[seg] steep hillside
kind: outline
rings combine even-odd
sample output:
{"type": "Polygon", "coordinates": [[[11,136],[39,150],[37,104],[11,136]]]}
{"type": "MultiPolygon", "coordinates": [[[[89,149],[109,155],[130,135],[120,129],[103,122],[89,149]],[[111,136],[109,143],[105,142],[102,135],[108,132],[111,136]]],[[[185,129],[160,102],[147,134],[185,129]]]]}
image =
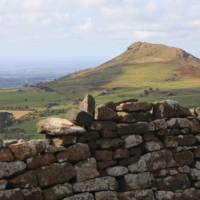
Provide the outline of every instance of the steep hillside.
{"type": "Polygon", "coordinates": [[[113,59],[95,68],[86,70],[71,74],[49,83],[39,84],[38,87],[55,91],[59,93],[65,94],[68,99],[72,100],[81,96],[88,92],[94,93],[97,96],[104,96],[103,98],[109,99],[116,98],[121,98],[125,95],[132,94],[136,94],[143,98],[142,94],[149,97],[152,91],[157,91],[155,95],[167,92],[172,94],[183,90],[189,92],[200,89],[200,60],[185,51],[181,49],[160,44],[154,44],[143,42],[137,42],[128,47],[128,48],[125,52],[113,59]]]}

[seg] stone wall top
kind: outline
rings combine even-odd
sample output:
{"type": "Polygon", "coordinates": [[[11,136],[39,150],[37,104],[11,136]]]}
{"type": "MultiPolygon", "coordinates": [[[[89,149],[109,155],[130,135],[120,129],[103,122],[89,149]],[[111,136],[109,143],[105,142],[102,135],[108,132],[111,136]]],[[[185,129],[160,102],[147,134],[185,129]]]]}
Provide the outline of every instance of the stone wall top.
{"type": "Polygon", "coordinates": [[[88,94],[82,102],[79,111],[72,110],[67,115],[67,119],[53,118],[42,119],[37,125],[38,132],[45,135],[47,139],[41,140],[21,141],[0,141],[0,200],[102,200],[195,200],[200,199],[200,111],[199,107],[191,110],[180,105],[176,101],[168,100],[154,103],[142,102],[132,99],[120,102],[109,102],[102,105],[96,106],[94,98],[88,94]]]}

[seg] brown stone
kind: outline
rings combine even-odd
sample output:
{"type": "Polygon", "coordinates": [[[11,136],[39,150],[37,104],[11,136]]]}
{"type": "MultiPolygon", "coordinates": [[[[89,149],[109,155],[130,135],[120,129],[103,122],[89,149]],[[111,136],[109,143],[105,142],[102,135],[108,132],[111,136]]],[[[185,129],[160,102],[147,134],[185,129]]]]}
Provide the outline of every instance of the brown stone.
{"type": "Polygon", "coordinates": [[[0,199],[3,200],[25,200],[23,195],[22,191],[21,191],[18,189],[11,189],[13,190],[8,190],[0,191],[0,199]]]}
{"type": "Polygon", "coordinates": [[[76,172],[74,168],[71,164],[66,163],[64,164],[53,164],[49,166],[37,170],[37,175],[40,187],[46,187],[53,186],[55,185],[64,183],[69,181],[76,176],[76,172]]]}
{"type": "Polygon", "coordinates": [[[66,183],[62,185],[61,184],[48,188],[43,191],[44,197],[45,200],[59,200],[64,198],[68,196],[71,196],[73,192],[72,191],[72,186],[70,184],[66,183]]]}
{"type": "Polygon", "coordinates": [[[123,159],[119,161],[119,165],[123,166],[127,166],[138,161],[139,157],[140,156],[130,156],[129,158],[123,159]]]}
{"type": "Polygon", "coordinates": [[[8,183],[9,185],[15,188],[19,187],[20,188],[26,188],[37,187],[38,185],[37,179],[36,177],[36,173],[33,171],[28,171],[24,173],[20,175],[19,175],[16,177],[9,180],[8,183]]]}
{"type": "Polygon", "coordinates": [[[66,149],[66,150],[59,153],[58,152],[57,158],[59,162],[68,161],[79,161],[88,159],[90,156],[90,150],[87,144],[78,143],[76,144],[71,146],[66,149]]]}
{"type": "Polygon", "coordinates": [[[193,163],[194,159],[193,153],[190,151],[181,151],[183,152],[178,152],[174,154],[175,161],[176,161],[179,166],[190,165],[193,163]]]}
{"type": "Polygon", "coordinates": [[[80,182],[85,181],[90,179],[95,178],[99,176],[99,172],[97,170],[96,160],[93,158],[91,158],[86,161],[82,161],[75,166],[75,167],[77,174],[77,182],[80,182]]]}
{"type": "Polygon", "coordinates": [[[95,194],[95,199],[98,200],[118,200],[117,193],[118,192],[110,191],[104,191],[96,193],[95,194]]]}
{"type": "Polygon", "coordinates": [[[185,174],[178,174],[174,176],[171,176],[167,177],[162,180],[158,181],[157,186],[159,190],[172,191],[183,189],[189,188],[191,185],[190,181],[187,175],[185,174]]]}
{"type": "Polygon", "coordinates": [[[195,119],[191,120],[191,128],[190,126],[191,132],[196,134],[200,133],[200,121],[198,119],[195,119]]]}
{"type": "Polygon", "coordinates": [[[182,135],[178,136],[178,144],[182,146],[191,146],[196,144],[196,137],[193,135],[182,135]]]}
{"type": "Polygon", "coordinates": [[[113,155],[113,158],[119,160],[117,159],[122,159],[130,157],[129,156],[129,151],[126,149],[119,149],[115,150],[115,151],[113,155]]]}
{"type": "Polygon", "coordinates": [[[117,126],[117,130],[119,135],[134,134],[144,134],[144,133],[149,131],[149,124],[146,122],[136,122],[138,123],[128,124],[118,124],[117,126]]]}
{"type": "Polygon", "coordinates": [[[33,169],[34,169],[44,166],[48,165],[56,161],[56,159],[54,155],[49,153],[46,153],[46,154],[31,158],[27,159],[27,164],[28,168],[33,169]]]}
{"type": "Polygon", "coordinates": [[[35,145],[34,145],[30,142],[21,142],[14,144],[10,145],[10,148],[12,152],[17,160],[23,160],[29,157],[35,156],[37,154],[37,150],[35,145]]]}
{"type": "Polygon", "coordinates": [[[96,151],[96,152],[95,156],[98,161],[107,161],[112,160],[113,154],[113,152],[108,150],[100,150],[96,151]]]}
{"type": "Polygon", "coordinates": [[[26,189],[22,190],[24,196],[24,200],[43,200],[43,197],[42,192],[40,188],[33,188],[31,189],[26,189]]]}
{"type": "Polygon", "coordinates": [[[178,140],[176,136],[166,136],[164,140],[165,146],[168,148],[174,148],[178,146],[178,140]]]}
{"type": "Polygon", "coordinates": [[[101,161],[97,163],[99,171],[100,170],[104,170],[106,168],[113,166],[117,164],[117,162],[113,160],[109,160],[111,161],[101,161]]]}
{"type": "Polygon", "coordinates": [[[4,149],[0,149],[0,161],[8,162],[9,161],[13,161],[14,159],[14,158],[10,150],[11,149],[6,148],[4,149]]]}
{"type": "Polygon", "coordinates": [[[116,129],[117,131],[117,126],[115,122],[107,121],[103,121],[99,122],[99,123],[101,127],[101,133],[102,137],[109,138],[113,138],[117,137],[117,133],[116,129]]]}
{"type": "Polygon", "coordinates": [[[192,116],[190,110],[179,105],[178,104],[176,101],[168,100],[167,100],[156,104],[155,103],[153,110],[154,116],[156,119],[165,118],[182,117],[192,116]]]}
{"type": "Polygon", "coordinates": [[[194,154],[196,158],[200,158],[200,147],[198,147],[194,152],[194,154]]]}
{"type": "Polygon", "coordinates": [[[119,121],[121,123],[131,123],[141,121],[152,121],[153,117],[151,113],[149,112],[139,112],[129,113],[123,112],[119,112],[117,113],[118,117],[117,121],[119,121]]]}
{"type": "Polygon", "coordinates": [[[99,147],[99,148],[104,149],[112,149],[110,150],[114,149],[114,150],[123,146],[124,144],[124,140],[123,140],[119,138],[115,138],[111,139],[99,139],[97,142],[97,143],[99,147]]]}
{"type": "Polygon", "coordinates": [[[104,105],[101,105],[97,107],[95,113],[95,119],[98,120],[115,120],[117,117],[117,113],[115,111],[108,107],[104,105]]]}
{"type": "Polygon", "coordinates": [[[96,140],[98,140],[100,136],[99,132],[95,131],[88,131],[88,132],[78,138],[78,142],[81,143],[85,143],[96,142],[96,140]]]}
{"type": "Polygon", "coordinates": [[[86,95],[80,105],[80,110],[84,111],[88,113],[92,116],[94,117],[95,111],[95,99],[90,95],[86,95]]]}
{"type": "Polygon", "coordinates": [[[125,102],[127,103],[122,103],[119,105],[118,105],[116,109],[118,110],[116,111],[124,111],[131,112],[144,111],[148,111],[152,109],[152,104],[144,102],[125,102]]]}

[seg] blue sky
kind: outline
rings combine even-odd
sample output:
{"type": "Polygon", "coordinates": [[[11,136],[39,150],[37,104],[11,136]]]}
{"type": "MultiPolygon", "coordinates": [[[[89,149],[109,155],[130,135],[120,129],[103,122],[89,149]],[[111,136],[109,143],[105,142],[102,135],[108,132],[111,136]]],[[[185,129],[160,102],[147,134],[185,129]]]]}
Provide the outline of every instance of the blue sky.
{"type": "Polygon", "coordinates": [[[20,60],[46,60],[51,61],[62,60],[90,62],[107,60],[122,52],[132,43],[139,40],[143,41],[168,44],[182,48],[192,53],[196,56],[200,57],[200,0],[102,0],[0,0],[0,60],[5,62],[20,60]]]}

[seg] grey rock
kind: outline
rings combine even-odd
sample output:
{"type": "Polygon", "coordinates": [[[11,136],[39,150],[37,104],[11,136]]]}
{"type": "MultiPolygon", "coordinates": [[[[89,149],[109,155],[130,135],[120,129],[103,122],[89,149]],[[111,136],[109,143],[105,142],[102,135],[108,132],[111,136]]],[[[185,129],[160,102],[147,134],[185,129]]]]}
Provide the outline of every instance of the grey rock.
{"type": "Polygon", "coordinates": [[[114,167],[108,168],[106,171],[109,176],[113,176],[116,177],[124,175],[128,173],[128,168],[126,167],[120,166],[116,166],[114,167]]]}
{"type": "Polygon", "coordinates": [[[26,164],[22,161],[18,161],[14,162],[0,162],[0,178],[8,177],[16,174],[26,169],[26,164]]]}
{"type": "Polygon", "coordinates": [[[82,182],[73,184],[73,188],[74,192],[95,192],[107,190],[117,190],[118,186],[118,184],[115,178],[107,176],[108,177],[105,177],[97,178],[82,182]]]}
{"type": "Polygon", "coordinates": [[[139,135],[130,135],[126,137],[125,140],[125,147],[127,148],[131,148],[139,145],[143,142],[143,138],[139,135]]]}

